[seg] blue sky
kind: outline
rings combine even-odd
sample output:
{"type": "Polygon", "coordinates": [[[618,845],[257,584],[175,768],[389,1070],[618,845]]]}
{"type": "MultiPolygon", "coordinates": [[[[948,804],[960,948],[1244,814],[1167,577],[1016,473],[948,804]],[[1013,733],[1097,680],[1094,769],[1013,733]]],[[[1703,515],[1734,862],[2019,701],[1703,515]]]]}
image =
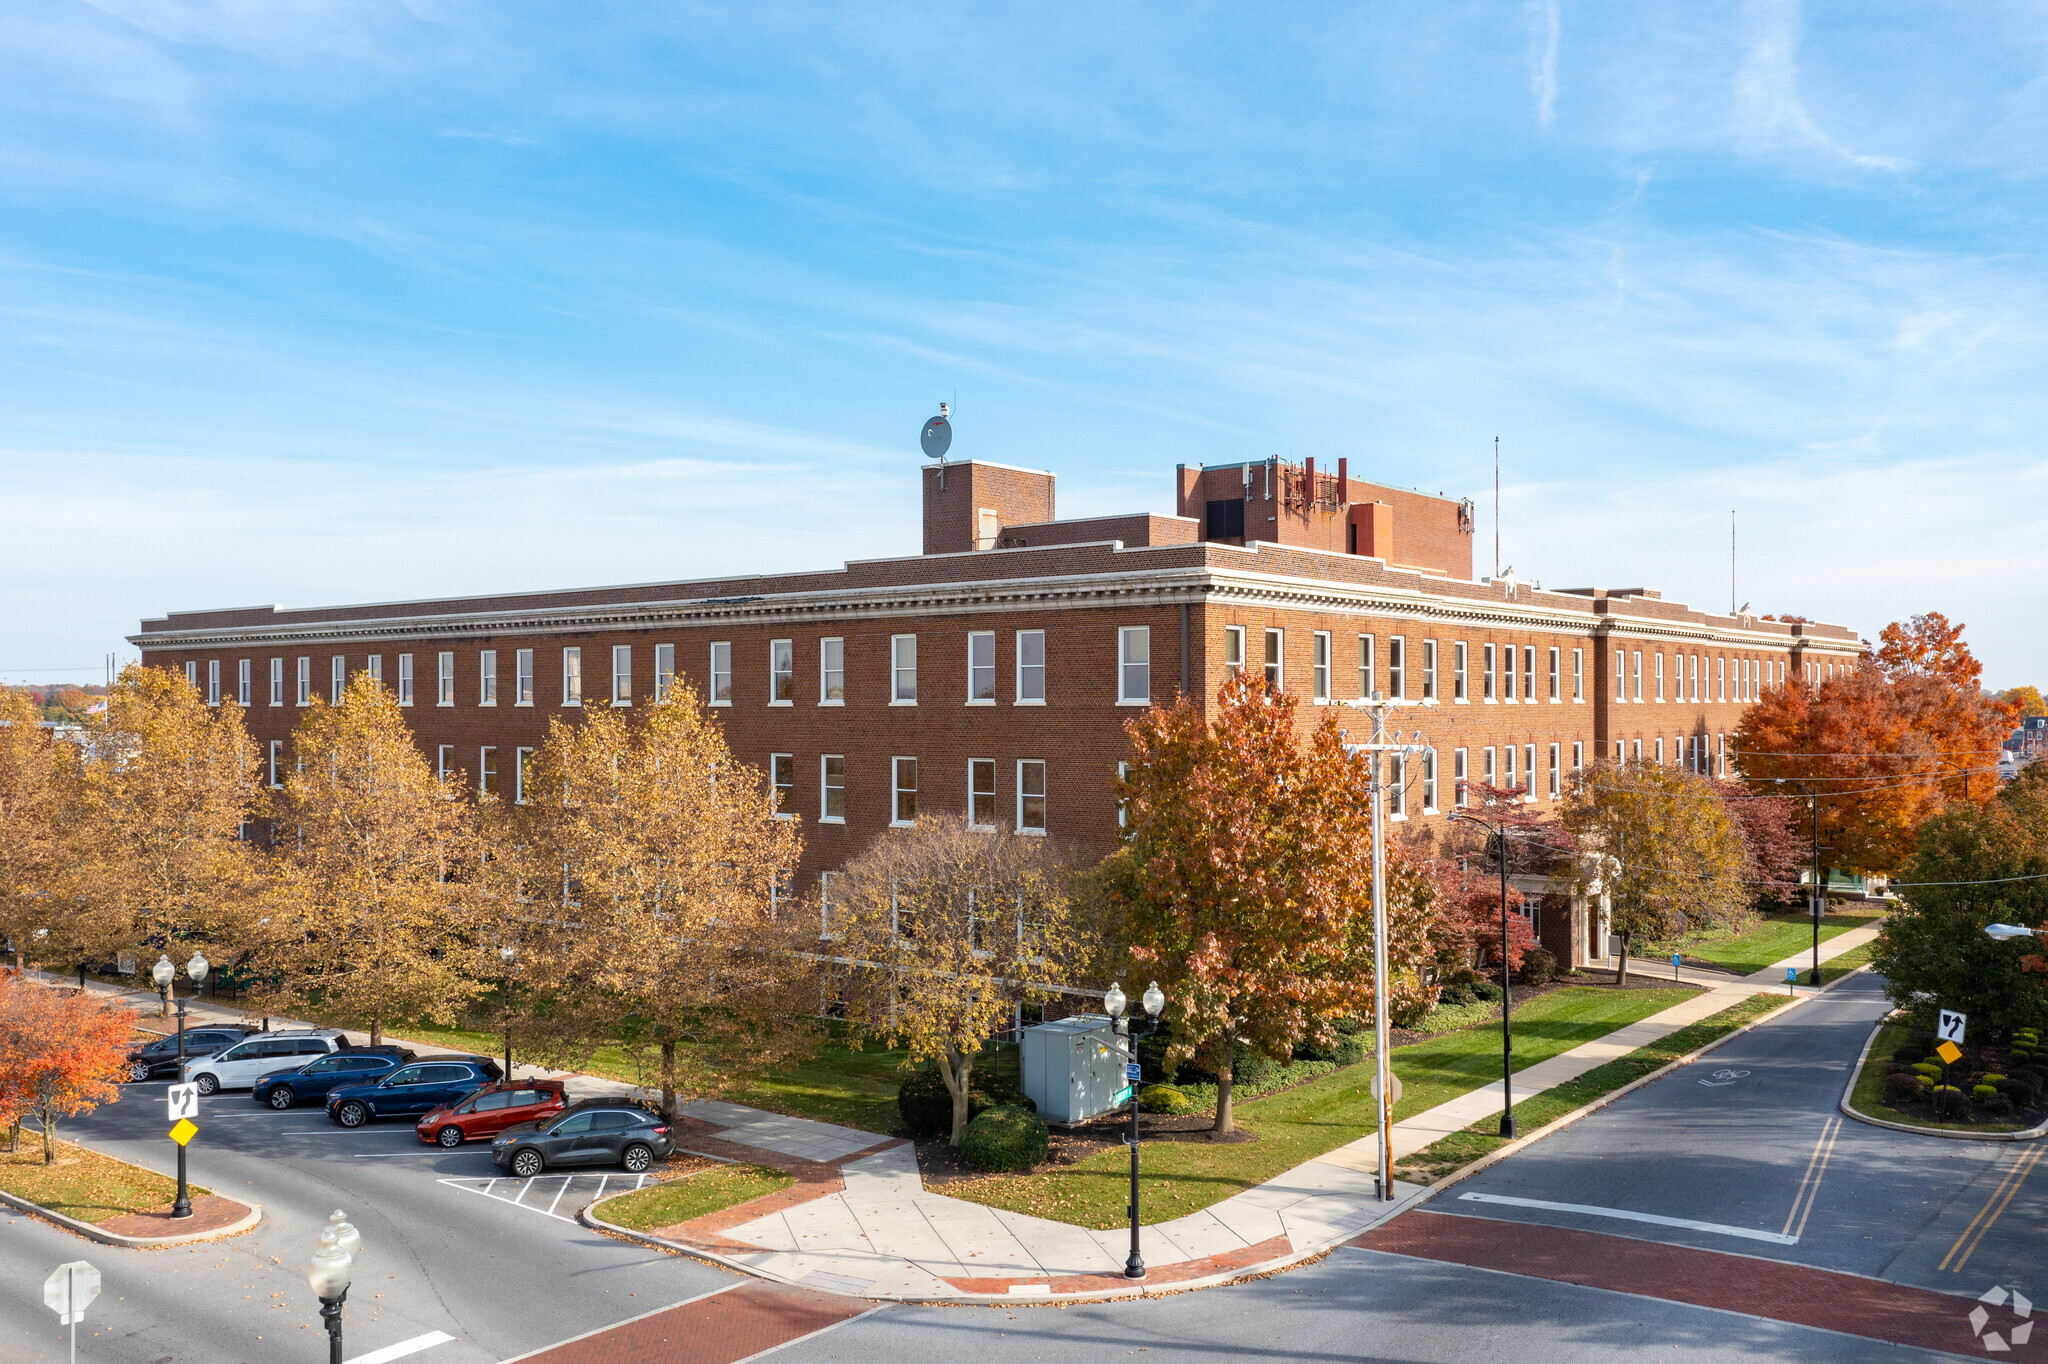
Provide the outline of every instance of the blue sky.
{"type": "Polygon", "coordinates": [[[1492,439],[1504,450],[1503,559],[1551,586],[1642,585],[1725,610],[1730,508],[1741,523],[1738,597],[1859,628],[1931,608],[1965,620],[1993,685],[2048,681],[2037,581],[2048,492],[2048,288],[2042,244],[2048,152],[2048,13],[2038,5],[1584,4],[1030,7],[191,3],[18,6],[0,32],[0,678],[88,680],[141,616],[202,605],[323,603],[808,567],[916,551],[916,430],[941,399],[956,403],[956,454],[1055,469],[1063,515],[1170,507],[1174,463],[1310,454],[1384,481],[1479,499],[1481,570],[1490,567],[1492,439]]]}

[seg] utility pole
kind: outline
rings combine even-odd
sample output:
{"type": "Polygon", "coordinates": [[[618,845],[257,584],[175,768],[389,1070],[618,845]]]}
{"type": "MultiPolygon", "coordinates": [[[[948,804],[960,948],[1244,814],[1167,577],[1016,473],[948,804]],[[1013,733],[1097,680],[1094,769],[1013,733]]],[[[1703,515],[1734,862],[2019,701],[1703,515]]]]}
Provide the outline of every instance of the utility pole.
{"type": "Polygon", "coordinates": [[[1495,502],[1494,537],[1495,541],[1494,576],[1499,578],[1501,561],[1500,510],[1500,440],[1496,435],[1494,455],[1494,482],[1495,502]]]}

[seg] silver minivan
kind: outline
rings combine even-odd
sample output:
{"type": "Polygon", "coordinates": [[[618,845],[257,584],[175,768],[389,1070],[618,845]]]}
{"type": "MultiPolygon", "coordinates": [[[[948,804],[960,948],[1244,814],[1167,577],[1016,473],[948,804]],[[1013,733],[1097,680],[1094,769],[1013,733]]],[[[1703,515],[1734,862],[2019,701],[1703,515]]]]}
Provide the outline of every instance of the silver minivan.
{"type": "Polygon", "coordinates": [[[252,1036],[211,1056],[187,1062],[184,1080],[196,1084],[202,1096],[226,1089],[249,1089],[260,1076],[308,1062],[349,1046],[339,1030],[325,1029],[308,1031],[280,1032],[252,1036]]]}

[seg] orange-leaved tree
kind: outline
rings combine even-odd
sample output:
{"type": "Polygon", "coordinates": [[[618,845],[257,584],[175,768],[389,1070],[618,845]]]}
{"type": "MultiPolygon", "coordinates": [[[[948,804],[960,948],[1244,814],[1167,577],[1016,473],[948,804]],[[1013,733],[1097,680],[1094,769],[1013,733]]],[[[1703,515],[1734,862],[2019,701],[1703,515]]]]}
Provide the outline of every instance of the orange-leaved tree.
{"type": "MultiPolygon", "coordinates": [[[[1302,1040],[1330,1046],[1341,1018],[1364,1016],[1373,1008],[1370,815],[1366,765],[1345,753],[1334,710],[1306,739],[1297,734],[1294,697],[1268,690],[1262,678],[1238,677],[1223,684],[1212,720],[1190,697],[1127,722],[1132,761],[1116,790],[1127,820],[1123,845],[1103,866],[1103,886],[1121,921],[1137,976],[1157,977],[1168,998],[1169,1058],[1196,1056],[1219,1078],[1215,1131],[1232,1132],[1233,1057],[1240,1042],[1281,1060],[1302,1040]]],[[[1388,849],[1390,1006],[1401,1012],[1427,1003],[1434,888],[1424,870],[1388,849]]]]}
{"type": "Polygon", "coordinates": [[[1931,613],[1885,627],[1878,652],[1862,665],[1810,686],[1795,683],[1769,691],[1745,712],[1734,744],[1742,775],[1756,791],[1787,795],[1810,790],[1820,802],[1825,866],[1866,873],[1891,874],[1913,853],[1918,826],[1946,805],[1964,802],[1981,806],[1995,796],[1997,755],[2011,724],[2012,707],[1983,695],[1977,682],[1982,669],[1962,639],[1963,626],[1931,613]]]}
{"type": "Polygon", "coordinates": [[[42,1127],[45,1164],[53,1162],[58,1120],[87,1112],[119,1096],[119,1083],[126,1073],[134,1017],[124,1008],[99,1002],[82,991],[49,989],[9,976],[0,976],[0,1119],[17,1124],[23,1115],[33,1115],[42,1127]]]}
{"type": "Polygon", "coordinates": [[[25,691],[0,692],[0,936],[31,953],[68,951],[65,960],[78,959],[75,946],[65,941],[76,924],[76,913],[66,889],[73,862],[68,846],[72,832],[79,747],[58,742],[38,724],[38,711],[25,691]]]}

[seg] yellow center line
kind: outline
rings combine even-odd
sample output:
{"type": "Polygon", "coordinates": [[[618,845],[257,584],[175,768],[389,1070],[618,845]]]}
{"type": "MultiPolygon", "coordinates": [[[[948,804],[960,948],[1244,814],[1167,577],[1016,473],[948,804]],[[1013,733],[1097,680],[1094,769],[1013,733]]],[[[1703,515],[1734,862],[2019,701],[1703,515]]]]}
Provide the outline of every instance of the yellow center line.
{"type": "Polygon", "coordinates": [[[1795,1221],[1799,1219],[1802,1202],[1806,1201],[1809,1187],[1815,1184],[1817,1168],[1823,1164],[1823,1152],[1830,1145],[1833,1135],[1838,1129],[1841,1119],[1839,1115],[1831,1115],[1817,1140],[1781,1234],[1788,1236],[1792,1235],[1795,1221]]]}
{"type": "Polygon", "coordinates": [[[1975,1250],[2018,1192],[2031,1170],[2040,1160],[2043,1150],[2037,1148],[2016,1164],[2009,1188],[1980,1228],[1952,1269],[1959,1274],[1975,1250]]]}
{"type": "Polygon", "coordinates": [[[1836,1116],[1833,1121],[1833,1130],[1827,1135],[1825,1147],[1821,1150],[1811,1186],[1808,1192],[1805,1210],[1801,1213],[1798,1226],[1792,1234],[1796,1237],[1803,1236],[1804,1228],[1816,1203],[1826,1169],[1831,1159],[1832,1151],[1842,1129],[1843,1118],[1836,1116]]]}
{"type": "MultiPolygon", "coordinates": [[[[2017,1181],[2041,1154],[2041,1148],[2036,1148],[2018,1158],[2006,1172],[1984,1206],[1965,1228],[1937,1267],[1937,1272],[1951,1269],[1950,1261],[1963,1251],[1965,1244],[2009,1188],[2016,1190],[2017,1181]]],[[[1953,1272],[1961,1272],[1962,1265],[1959,1260],[1953,1267],[1953,1272]]]]}

